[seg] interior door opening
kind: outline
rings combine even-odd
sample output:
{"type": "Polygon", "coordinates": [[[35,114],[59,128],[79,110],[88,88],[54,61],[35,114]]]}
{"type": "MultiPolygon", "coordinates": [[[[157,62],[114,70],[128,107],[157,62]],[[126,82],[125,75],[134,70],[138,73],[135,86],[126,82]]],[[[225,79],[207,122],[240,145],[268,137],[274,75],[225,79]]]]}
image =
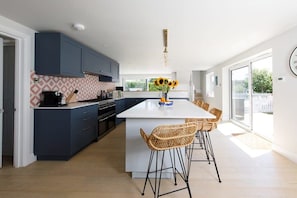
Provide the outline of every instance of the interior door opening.
{"type": "Polygon", "coordinates": [[[15,107],[14,103],[15,99],[15,40],[11,38],[0,35],[3,40],[3,78],[1,79],[3,88],[1,93],[3,108],[3,113],[2,126],[0,130],[3,132],[1,133],[2,139],[2,150],[1,154],[2,158],[2,163],[1,161],[3,167],[9,166],[13,166],[14,142],[14,117],[15,107]]]}

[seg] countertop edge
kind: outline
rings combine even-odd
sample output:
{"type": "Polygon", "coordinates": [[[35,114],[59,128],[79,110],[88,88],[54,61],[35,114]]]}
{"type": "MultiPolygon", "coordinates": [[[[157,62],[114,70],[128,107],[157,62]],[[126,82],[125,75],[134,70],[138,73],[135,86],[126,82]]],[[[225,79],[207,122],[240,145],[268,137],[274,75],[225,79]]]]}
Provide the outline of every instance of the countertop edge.
{"type": "Polygon", "coordinates": [[[52,107],[33,107],[33,109],[53,109],[57,110],[68,109],[73,109],[89,106],[94,105],[98,105],[98,102],[76,102],[68,104],[66,106],[52,107]]]}

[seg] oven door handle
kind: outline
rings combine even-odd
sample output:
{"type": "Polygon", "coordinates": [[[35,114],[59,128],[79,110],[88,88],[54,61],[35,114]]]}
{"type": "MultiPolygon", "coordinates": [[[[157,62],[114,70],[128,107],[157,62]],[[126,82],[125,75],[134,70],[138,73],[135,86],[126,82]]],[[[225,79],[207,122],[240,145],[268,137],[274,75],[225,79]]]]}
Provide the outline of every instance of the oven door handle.
{"type": "Polygon", "coordinates": [[[115,114],[117,113],[114,113],[108,116],[108,118],[110,118],[117,115],[115,114]]]}
{"type": "Polygon", "coordinates": [[[116,115],[116,113],[114,113],[104,118],[100,119],[99,118],[99,122],[102,122],[116,115]]]}
{"type": "Polygon", "coordinates": [[[99,120],[99,122],[102,122],[108,119],[109,118],[110,118],[116,115],[116,113],[114,113],[106,117],[99,120]]]}
{"type": "Polygon", "coordinates": [[[117,106],[114,104],[110,105],[97,108],[100,110],[103,110],[109,108],[117,106]]]}
{"type": "Polygon", "coordinates": [[[102,119],[99,119],[99,122],[102,122],[108,119],[110,117],[106,117],[102,119]]]}

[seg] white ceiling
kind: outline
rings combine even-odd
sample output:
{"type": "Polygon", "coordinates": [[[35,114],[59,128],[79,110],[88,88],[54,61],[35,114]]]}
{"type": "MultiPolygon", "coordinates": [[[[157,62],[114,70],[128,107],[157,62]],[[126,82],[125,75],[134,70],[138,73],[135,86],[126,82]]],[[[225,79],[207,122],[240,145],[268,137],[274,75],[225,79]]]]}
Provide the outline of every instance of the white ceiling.
{"type": "Polygon", "coordinates": [[[0,15],[20,23],[37,31],[57,31],[62,32],[92,48],[118,61],[121,65],[121,73],[165,73],[182,70],[204,70],[214,66],[262,42],[282,33],[297,25],[297,0],[292,0],[0,0],[0,15]],[[162,29],[168,28],[168,66],[164,67],[162,54],[163,46],[162,29]],[[82,32],[75,31],[70,27],[74,23],[81,23],[86,26],[86,30],[82,32]]]}

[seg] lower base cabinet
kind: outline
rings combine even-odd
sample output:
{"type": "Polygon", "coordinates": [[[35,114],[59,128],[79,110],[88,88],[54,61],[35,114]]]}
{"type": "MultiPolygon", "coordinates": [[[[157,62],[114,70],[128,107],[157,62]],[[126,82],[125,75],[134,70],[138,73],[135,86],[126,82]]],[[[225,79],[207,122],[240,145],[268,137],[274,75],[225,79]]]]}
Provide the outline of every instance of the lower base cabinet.
{"type": "Polygon", "coordinates": [[[68,160],[75,154],[88,145],[97,139],[98,133],[97,114],[98,109],[97,105],[90,105],[92,106],[83,107],[72,109],[34,109],[34,128],[35,132],[34,139],[34,152],[38,160],[68,160]]]}

